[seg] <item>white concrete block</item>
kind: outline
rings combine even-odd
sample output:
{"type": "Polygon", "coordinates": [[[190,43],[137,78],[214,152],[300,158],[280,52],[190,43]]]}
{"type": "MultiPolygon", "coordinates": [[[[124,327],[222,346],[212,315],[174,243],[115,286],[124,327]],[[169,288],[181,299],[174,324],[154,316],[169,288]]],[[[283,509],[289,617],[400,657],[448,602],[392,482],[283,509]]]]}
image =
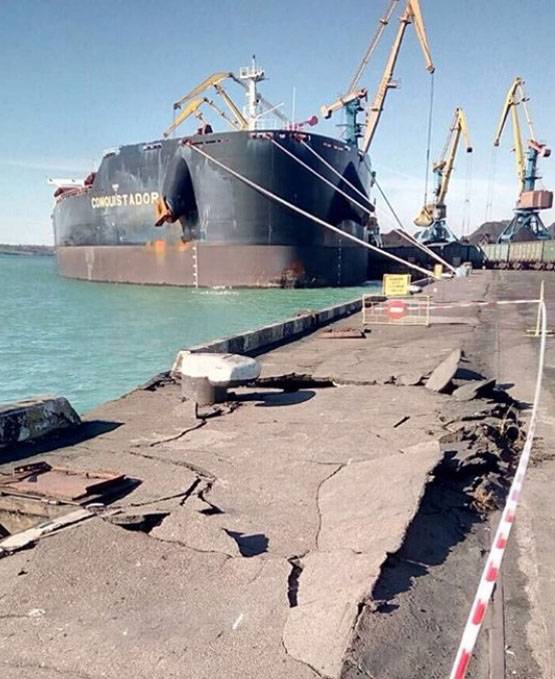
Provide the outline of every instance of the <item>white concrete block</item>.
{"type": "Polygon", "coordinates": [[[181,376],[192,378],[207,378],[212,385],[219,386],[233,386],[256,379],[260,374],[261,369],[259,364],[255,359],[235,354],[223,354],[203,352],[196,353],[182,352],[181,367],[181,376]]]}

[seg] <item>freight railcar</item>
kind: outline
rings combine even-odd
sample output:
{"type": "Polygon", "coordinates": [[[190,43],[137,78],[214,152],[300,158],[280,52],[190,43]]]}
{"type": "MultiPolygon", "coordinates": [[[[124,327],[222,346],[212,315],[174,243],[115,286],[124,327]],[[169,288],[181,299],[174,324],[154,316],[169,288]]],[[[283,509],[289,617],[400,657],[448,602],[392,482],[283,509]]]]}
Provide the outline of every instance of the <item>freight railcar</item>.
{"type": "MultiPolygon", "coordinates": [[[[457,242],[430,245],[437,254],[455,267],[459,266],[464,262],[470,262],[474,268],[481,268],[484,263],[484,254],[479,246],[457,242]]],[[[404,264],[390,260],[379,253],[370,252],[369,257],[368,279],[375,280],[379,279],[386,273],[411,273],[416,281],[418,274],[404,264]]],[[[385,246],[384,250],[404,260],[427,269],[432,270],[437,261],[430,255],[413,245],[405,245],[403,246],[385,246]]]]}
{"type": "Polygon", "coordinates": [[[543,240],[521,242],[488,244],[481,246],[484,256],[484,261],[487,268],[516,269],[555,270],[555,240],[544,241],[543,240]]]}

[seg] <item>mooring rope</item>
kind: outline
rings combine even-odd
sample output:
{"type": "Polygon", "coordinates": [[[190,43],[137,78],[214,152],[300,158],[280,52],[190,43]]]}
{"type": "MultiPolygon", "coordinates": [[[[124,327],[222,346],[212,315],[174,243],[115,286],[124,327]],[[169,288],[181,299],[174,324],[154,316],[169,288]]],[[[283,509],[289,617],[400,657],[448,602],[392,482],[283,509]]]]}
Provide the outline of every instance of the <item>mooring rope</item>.
{"type": "Polygon", "coordinates": [[[280,204],[315,222],[342,237],[352,241],[362,246],[383,256],[415,270],[425,275],[434,277],[433,272],[405,260],[375,246],[357,237],[334,226],[271,192],[226,165],[201,149],[188,140],[185,144],[190,148],[244,183],[260,193],[274,200],[280,204]]]}
{"type": "MultiPolygon", "coordinates": [[[[353,203],[367,214],[373,217],[373,212],[370,208],[366,207],[359,202],[332,182],[324,177],[293,153],[280,144],[274,139],[268,135],[264,135],[268,140],[287,155],[292,158],[302,166],[326,184],[353,203]]],[[[364,196],[365,200],[370,204],[367,196],[364,196]]]]}
{"type": "MultiPolygon", "coordinates": [[[[413,245],[420,249],[454,272],[455,270],[449,263],[424,244],[418,242],[404,227],[387,199],[386,203],[393,214],[401,230],[400,235],[413,245]]],[[[303,140],[301,140],[301,144],[336,175],[355,192],[363,197],[367,201],[369,200],[367,196],[348,180],[324,158],[303,140]]],[[[276,146],[295,159],[299,163],[304,166],[330,186],[344,195],[355,204],[359,205],[354,199],[307,165],[295,155],[288,151],[279,143],[272,139],[271,140],[276,146]]],[[[369,211],[368,214],[373,215],[369,211]]],[[[384,195],[381,189],[380,192],[384,195]]]]}
{"type": "MultiPolygon", "coordinates": [[[[395,219],[401,230],[401,235],[407,234],[398,215],[376,179],[374,179],[375,184],[395,219]]],[[[426,248],[425,252],[434,258],[443,265],[455,273],[456,269],[449,263],[441,257],[430,248],[426,248]]],[[[414,239],[413,244],[419,246],[423,245],[414,239]]]]}
{"type": "MultiPolygon", "coordinates": [[[[309,145],[305,141],[301,140],[301,144],[323,163],[327,167],[343,181],[353,190],[368,200],[367,196],[348,180],[344,176],[309,145]]],[[[431,256],[437,259],[448,266],[450,266],[426,245],[418,242],[405,228],[397,216],[397,222],[401,230],[401,236],[431,256]]],[[[393,214],[395,214],[389,203],[388,204],[393,214]]],[[[372,172],[371,167],[368,171],[372,172]]],[[[376,184],[375,175],[374,177],[374,181],[376,184]]]]}

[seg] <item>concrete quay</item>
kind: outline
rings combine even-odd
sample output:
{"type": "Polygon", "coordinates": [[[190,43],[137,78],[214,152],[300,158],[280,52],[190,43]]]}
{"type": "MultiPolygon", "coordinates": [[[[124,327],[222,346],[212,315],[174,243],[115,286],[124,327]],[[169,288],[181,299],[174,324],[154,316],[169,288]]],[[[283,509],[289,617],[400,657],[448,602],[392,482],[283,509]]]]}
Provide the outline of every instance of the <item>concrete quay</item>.
{"type": "MultiPolygon", "coordinates": [[[[482,567],[490,529],[483,507],[475,508],[489,472],[510,475],[510,464],[495,456],[495,469],[481,457],[487,441],[476,434],[483,419],[493,423],[498,405],[490,393],[465,401],[425,388],[426,377],[457,348],[464,351],[456,386],[478,376],[493,377],[521,401],[530,401],[537,342],[523,332],[533,321],[533,311],[518,307],[473,307],[438,312],[431,327],[373,326],[367,337],[332,339],[312,325],[313,333],[264,353],[261,345],[242,348],[259,354],[263,378],[294,373],[309,376],[300,390],[272,389],[264,385],[238,389],[234,400],[201,412],[198,420],[190,403],[181,401],[179,384],[163,377],[85,415],[81,427],[58,438],[2,450],[0,472],[41,460],[68,468],[117,471],[142,481],[133,491],[83,519],[0,559],[0,673],[7,679],[136,679],[281,678],[444,677],[448,674],[482,567]],[[468,439],[457,435],[466,426],[476,427],[468,439]]],[[[540,535],[555,542],[543,504],[555,460],[546,453],[531,472],[532,496],[525,495],[523,528],[518,524],[505,582],[507,633],[520,665],[542,678],[549,630],[542,622],[554,591],[547,569],[552,557],[535,543],[540,535]]],[[[478,271],[472,277],[433,284],[428,290],[435,300],[460,302],[536,295],[540,274],[478,271]]],[[[483,633],[468,676],[488,677],[498,637],[483,633]]],[[[331,327],[359,327],[362,319],[357,311],[331,327]]],[[[554,435],[547,412],[542,432],[545,445],[554,435]]],[[[554,299],[552,282],[548,284],[548,300],[554,299]]],[[[555,388],[551,372],[547,389],[555,388]]]]}

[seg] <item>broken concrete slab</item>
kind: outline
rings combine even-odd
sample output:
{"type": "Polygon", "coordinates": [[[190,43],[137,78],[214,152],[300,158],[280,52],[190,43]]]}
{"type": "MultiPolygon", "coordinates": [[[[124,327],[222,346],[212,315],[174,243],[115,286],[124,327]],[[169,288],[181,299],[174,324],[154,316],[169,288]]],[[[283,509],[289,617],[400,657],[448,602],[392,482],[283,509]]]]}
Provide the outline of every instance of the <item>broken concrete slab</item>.
{"type": "MultiPolygon", "coordinates": [[[[133,679],[165,679],[169,677],[242,679],[260,677],[267,679],[315,679],[315,673],[308,667],[289,657],[282,643],[282,631],[289,610],[286,587],[290,566],[286,560],[261,557],[235,559],[223,554],[208,554],[154,539],[140,532],[129,532],[103,521],[91,521],[59,538],[43,541],[31,552],[25,565],[26,575],[11,580],[9,589],[0,601],[2,674],[7,679],[17,679],[20,665],[57,668],[58,676],[133,679]],[[44,614],[31,620],[27,614],[33,609],[40,609],[44,614]]],[[[0,567],[11,560],[1,558],[0,567]]]]}
{"type": "Polygon", "coordinates": [[[472,400],[484,394],[492,389],[496,383],[496,379],[490,378],[492,379],[476,380],[470,381],[454,390],[452,396],[459,401],[467,401],[472,400]]]}
{"type": "Polygon", "coordinates": [[[353,626],[358,612],[358,604],[355,600],[331,599],[309,602],[304,606],[291,609],[284,631],[283,642],[288,654],[300,662],[313,668],[322,679],[339,679],[345,652],[351,639],[353,626]]]}
{"type": "Polygon", "coordinates": [[[408,522],[415,511],[429,474],[441,459],[442,453],[438,441],[432,440],[405,448],[404,453],[387,457],[387,464],[382,460],[371,460],[344,466],[323,484],[319,493],[318,501],[321,517],[321,526],[317,542],[319,550],[351,549],[358,553],[377,550],[384,554],[397,548],[408,522]],[[386,495],[376,492],[382,485],[389,488],[386,495]],[[395,477],[395,483],[390,482],[395,477]]]}
{"type": "Polygon", "coordinates": [[[210,506],[195,497],[184,505],[175,510],[157,527],[150,532],[151,537],[167,542],[174,542],[202,552],[216,552],[235,557],[241,556],[238,544],[225,529],[228,525],[230,531],[234,524],[233,519],[222,513],[206,514],[200,513],[210,510],[210,506]]]}
{"type": "Polygon", "coordinates": [[[19,444],[37,439],[64,429],[78,426],[81,422],[80,418],[67,399],[63,397],[43,396],[19,401],[0,406],[0,450],[6,446],[19,444]]]}
{"type": "Polygon", "coordinates": [[[401,374],[395,377],[395,383],[401,386],[418,386],[423,382],[424,376],[422,373],[413,371],[401,374]]]}
{"type": "Polygon", "coordinates": [[[383,558],[383,554],[358,554],[349,549],[339,549],[331,552],[314,552],[301,559],[302,569],[298,582],[297,605],[291,608],[284,630],[283,640],[289,654],[314,668],[324,677],[339,677],[343,656],[349,643],[360,599],[370,593],[372,584],[378,576],[383,558]]]}
{"type": "Polygon", "coordinates": [[[299,660],[315,668],[326,677],[339,677],[344,657],[356,619],[360,601],[370,592],[388,553],[395,551],[401,544],[408,526],[418,507],[429,474],[443,456],[438,441],[429,441],[406,448],[404,454],[387,456],[387,464],[382,460],[370,460],[342,466],[319,487],[318,500],[321,520],[316,551],[303,558],[298,587],[298,605],[291,609],[284,632],[284,642],[289,653],[299,660]],[[379,494],[376,488],[388,487],[388,494],[379,494]]]}
{"type": "Polygon", "coordinates": [[[427,389],[437,392],[443,392],[451,382],[457,371],[459,363],[462,357],[462,350],[459,348],[451,352],[448,357],[437,366],[433,371],[425,385],[427,389]]]}

